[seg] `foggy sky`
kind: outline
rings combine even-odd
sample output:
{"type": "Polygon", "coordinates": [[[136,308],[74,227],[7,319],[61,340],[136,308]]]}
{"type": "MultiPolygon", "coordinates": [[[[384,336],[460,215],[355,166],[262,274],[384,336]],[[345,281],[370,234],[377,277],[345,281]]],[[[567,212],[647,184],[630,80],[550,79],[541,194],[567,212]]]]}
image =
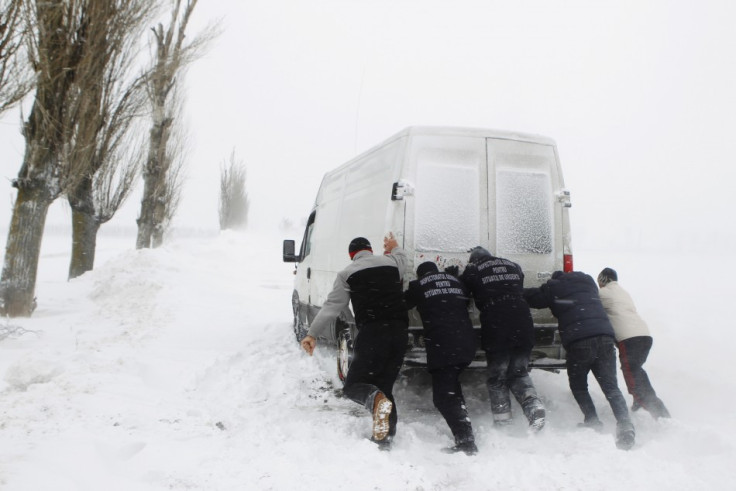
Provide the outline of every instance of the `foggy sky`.
{"type": "MultiPolygon", "coordinates": [[[[668,246],[687,250],[736,245],[730,214],[735,209],[733,191],[736,120],[736,33],[732,28],[736,6],[730,1],[462,1],[451,2],[410,0],[386,1],[328,0],[318,2],[233,0],[199,4],[194,28],[221,16],[225,30],[204,58],[194,64],[187,75],[187,127],[191,136],[188,179],[177,224],[216,229],[219,166],[233,150],[247,164],[252,226],[263,228],[287,218],[297,222],[307,216],[323,174],[409,125],[471,126],[542,134],[557,140],[566,184],[572,194],[573,245],[642,248],[668,246]]],[[[19,170],[23,149],[14,114],[0,123],[1,175],[11,180],[19,170]]],[[[134,196],[114,221],[135,226],[140,197],[134,196]]],[[[0,221],[9,222],[10,204],[0,207],[0,221]]],[[[13,196],[8,183],[3,200],[8,204],[13,196]]],[[[53,219],[66,220],[63,210],[53,219]]]]}

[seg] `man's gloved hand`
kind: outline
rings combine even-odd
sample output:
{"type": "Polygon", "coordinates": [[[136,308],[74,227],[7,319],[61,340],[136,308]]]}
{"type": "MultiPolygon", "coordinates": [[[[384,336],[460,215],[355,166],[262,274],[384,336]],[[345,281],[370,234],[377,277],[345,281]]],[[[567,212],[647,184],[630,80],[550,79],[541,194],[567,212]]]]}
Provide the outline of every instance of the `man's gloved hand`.
{"type": "Polygon", "coordinates": [[[459,266],[455,265],[450,265],[452,266],[447,266],[444,270],[445,273],[458,277],[459,275],[459,266]]]}

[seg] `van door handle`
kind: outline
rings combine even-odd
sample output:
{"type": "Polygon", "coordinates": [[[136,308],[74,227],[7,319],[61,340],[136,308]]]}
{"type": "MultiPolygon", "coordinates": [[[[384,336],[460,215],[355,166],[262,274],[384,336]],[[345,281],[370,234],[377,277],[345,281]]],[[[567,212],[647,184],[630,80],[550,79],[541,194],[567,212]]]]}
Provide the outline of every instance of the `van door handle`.
{"type": "Polygon", "coordinates": [[[308,280],[309,279],[311,278],[311,267],[308,267],[306,276],[308,280]]]}

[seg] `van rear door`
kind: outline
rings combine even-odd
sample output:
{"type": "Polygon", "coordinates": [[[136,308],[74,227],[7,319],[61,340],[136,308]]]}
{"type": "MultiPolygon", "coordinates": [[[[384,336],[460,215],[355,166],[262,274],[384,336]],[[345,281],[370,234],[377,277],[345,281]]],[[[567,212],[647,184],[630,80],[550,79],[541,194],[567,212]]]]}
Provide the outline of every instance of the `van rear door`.
{"type": "Polygon", "coordinates": [[[547,280],[555,270],[562,269],[563,237],[562,206],[557,206],[555,196],[561,190],[554,145],[505,139],[487,138],[488,163],[489,229],[491,249],[499,256],[510,259],[521,264],[525,272],[525,287],[537,286],[547,280]]]}
{"type": "Polygon", "coordinates": [[[414,214],[408,217],[407,224],[413,224],[413,231],[414,268],[424,261],[434,261],[441,267],[467,260],[467,250],[477,245],[487,245],[488,231],[488,206],[485,141],[480,138],[456,137],[429,137],[421,136],[414,139],[412,160],[414,165],[416,185],[414,207],[407,212],[414,214]]]}

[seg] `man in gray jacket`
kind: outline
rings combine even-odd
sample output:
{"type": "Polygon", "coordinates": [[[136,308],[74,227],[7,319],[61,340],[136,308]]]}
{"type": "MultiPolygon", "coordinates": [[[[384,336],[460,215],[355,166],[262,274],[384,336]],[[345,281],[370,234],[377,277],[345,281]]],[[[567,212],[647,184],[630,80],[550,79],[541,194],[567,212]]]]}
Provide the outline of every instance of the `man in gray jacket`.
{"type": "Polygon", "coordinates": [[[303,349],[311,355],[316,345],[316,339],[330,327],[339,314],[352,304],[358,334],[355,341],[353,359],[345,380],[343,392],[348,398],[365,406],[373,415],[373,429],[372,440],[382,445],[389,444],[396,431],[397,413],[392,391],[393,386],[401,368],[407,346],[408,318],[403,298],[403,278],[407,263],[407,256],[391,233],[384,238],[384,255],[375,256],[369,241],[361,236],[352,240],[348,249],[352,262],[338,274],[331,292],[311,324],[307,336],[300,342],[303,349]]]}
{"type": "Polygon", "coordinates": [[[600,273],[597,278],[600,289],[599,296],[613,327],[619,350],[619,356],[621,368],[628,391],[634,397],[633,411],[643,407],[656,419],[662,417],[669,419],[670,415],[664,404],[657,396],[655,391],[643,366],[646,361],[653,342],[647,325],[643,319],[639,316],[631,296],[619,285],[616,271],[610,268],[605,268],[600,273]]]}

